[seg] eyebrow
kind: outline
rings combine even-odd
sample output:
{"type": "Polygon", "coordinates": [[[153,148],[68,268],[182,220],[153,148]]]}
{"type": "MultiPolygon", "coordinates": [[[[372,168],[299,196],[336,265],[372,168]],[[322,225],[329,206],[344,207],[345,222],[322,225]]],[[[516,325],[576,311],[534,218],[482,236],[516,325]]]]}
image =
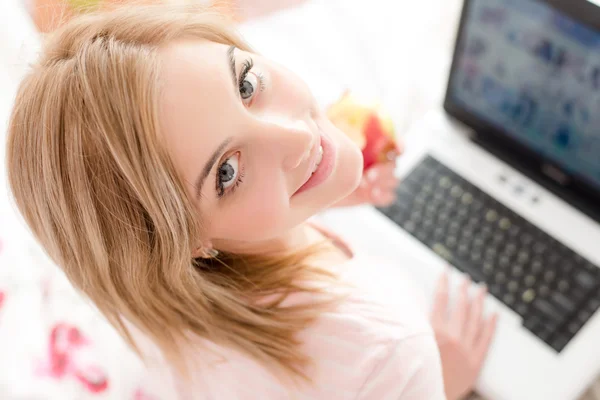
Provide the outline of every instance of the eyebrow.
{"type": "Polygon", "coordinates": [[[232,137],[228,137],[221,143],[213,153],[205,165],[200,175],[197,179],[195,184],[196,190],[196,197],[200,198],[202,187],[206,179],[212,170],[217,160],[232,140],[232,137]]]}
{"type": "MultiPolygon", "coordinates": [[[[234,85],[234,88],[237,88],[238,84],[237,80],[236,65],[234,52],[236,47],[233,45],[229,47],[227,51],[227,55],[229,66],[230,71],[234,85]]],[[[238,95],[236,92],[236,96],[238,95]]]]}

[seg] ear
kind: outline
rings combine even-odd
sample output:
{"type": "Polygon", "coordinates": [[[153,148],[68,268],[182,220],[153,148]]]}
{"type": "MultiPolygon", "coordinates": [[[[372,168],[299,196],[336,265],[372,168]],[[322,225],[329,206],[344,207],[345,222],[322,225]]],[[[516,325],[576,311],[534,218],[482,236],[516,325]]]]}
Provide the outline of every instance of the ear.
{"type": "Polygon", "coordinates": [[[193,251],[192,254],[193,259],[194,258],[210,258],[214,257],[215,252],[213,248],[212,243],[208,242],[199,244],[193,251]]]}
{"type": "Polygon", "coordinates": [[[203,257],[204,253],[203,248],[202,246],[197,246],[192,252],[192,258],[199,258],[203,257]]]}

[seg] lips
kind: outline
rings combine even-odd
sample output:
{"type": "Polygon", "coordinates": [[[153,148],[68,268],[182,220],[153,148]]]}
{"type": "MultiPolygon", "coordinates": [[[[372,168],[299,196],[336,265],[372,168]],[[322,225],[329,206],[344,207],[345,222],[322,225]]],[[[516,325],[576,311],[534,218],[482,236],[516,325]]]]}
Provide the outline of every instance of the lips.
{"type": "Polygon", "coordinates": [[[293,195],[294,196],[313,188],[327,180],[333,171],[335,164],[335,147],[329,138],[320,130],[320,143],[311,159],[304,182],[296,191],[293,195]]]}

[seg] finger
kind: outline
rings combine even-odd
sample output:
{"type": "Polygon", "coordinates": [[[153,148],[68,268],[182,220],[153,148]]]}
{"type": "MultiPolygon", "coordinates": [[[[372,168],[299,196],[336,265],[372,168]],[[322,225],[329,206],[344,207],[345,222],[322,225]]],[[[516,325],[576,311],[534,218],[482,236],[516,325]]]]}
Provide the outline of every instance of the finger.
{"type": "Polygon", "coordinates": [[[373,186],[372,186],[370,190],[371,198],[374,200],[378,198],[383,196],[386,197],[396,197],[396,189],[395,187],[373,186]]]}
{"type": "Polygon", "coordinates": [[[468,291],[471,284],[470,278],[463,278],[462,284],[461,284],[454,309],[451,319],[451,326],[455,333],[462,336],[463,332],[464,332],[465,324],[468,319],[470,310],[470,303],[468,295],[468,291]]]}
{"type": "Polygon", "coordinates": [[[471,304],[471,308],[465,330],[465,334],[464,336],[467,343],[475,343],[481,331],[483,326],[482,315],[483,311],[484,303],[487,293],[487,287],[483,286],[478,289],[478,290],[471,304]]]}
{"type": "Polygon", "coordinates": [[[401,181],[397,178],[393,177],[389,177],[387,178],[383,178],[374,184],[374,185],[383,189],[395,189],[399,186],[400,182],[401,181]]]}
{"type": "Polygon", "coordinates": [[[369,184],[374,184],[380,180],[382,176],[381,167],[380,165],[375,165],[369,169],[365,174],[365,178],[369,184]]]}
{"type": "Polygon", "coordinates": [[[394,176],[396,168],[396,162],[394,161],[389,161],[379,165],[380,174],[383,176],[394,176]]]}
{"type": "Polygon", "coordinates": [[[496,330],[498,317],[496,313],[486,320],[482,330],[479,336],[478,341],[473,350],[474,350],[475,359],[478,365],[482,365],[486,357],[493,338],[496,330]]]}
{"type": "Polygon", "coordinates": [[[380,180],[389,178],[394,176],[395,169],[396,167],[395,162],[387,162],[383,163],[377,164],[370,168],[366,173],[366,177],[368,181],[373,182],[377,182],[380,180]]]}
{"type": "Polygon", "coordinates": [[[389,201],[393,201],[396,197],[395,190],[391,189],[385,189],[376,186],[371,189],[370,194],[370,198],[372,202],[376,203],[384,201],[384,202],[389,201]]]}
{"type": "Polygon", "coordinates": [[[385,159],[389,161],[394,161],[398,158],[401,153],[396,149],[395,149],[388,151],[385,155],[385,159]]]}
{"type": "Polygon", "coordinates": [[[395,202],[396,198],[396,196],[394,192],[382,192],[378,194],[373,196],[372,195],[371,204],[381,207],[385,207],[389,206],[395,202]]]}
{"type": "Polygon", "coordinates": [[[434,325],[444,323],[446,319],[447,315],[448,301],[449,274],[449,270],[446,268],[442,275],[439,279],[435,293],[431,315],[431,320],[434,325]]]}

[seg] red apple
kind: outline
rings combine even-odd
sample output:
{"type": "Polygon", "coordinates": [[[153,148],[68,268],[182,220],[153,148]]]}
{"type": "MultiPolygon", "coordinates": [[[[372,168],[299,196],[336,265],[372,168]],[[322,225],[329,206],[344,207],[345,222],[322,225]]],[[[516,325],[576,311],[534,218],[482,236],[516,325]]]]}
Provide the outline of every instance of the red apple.
{"type": "Polygon", "coordinates": [[[348,92],[345,92],[337,102],[330,106],[327,112],[328,116],[333,123],[350,137],[361,149],[363,154],[365,170],[378,163],[387,161],[389,152],[398,151],[393,123],[390,117],[379,104],[374,104],[359,100],[348,92]]]}

